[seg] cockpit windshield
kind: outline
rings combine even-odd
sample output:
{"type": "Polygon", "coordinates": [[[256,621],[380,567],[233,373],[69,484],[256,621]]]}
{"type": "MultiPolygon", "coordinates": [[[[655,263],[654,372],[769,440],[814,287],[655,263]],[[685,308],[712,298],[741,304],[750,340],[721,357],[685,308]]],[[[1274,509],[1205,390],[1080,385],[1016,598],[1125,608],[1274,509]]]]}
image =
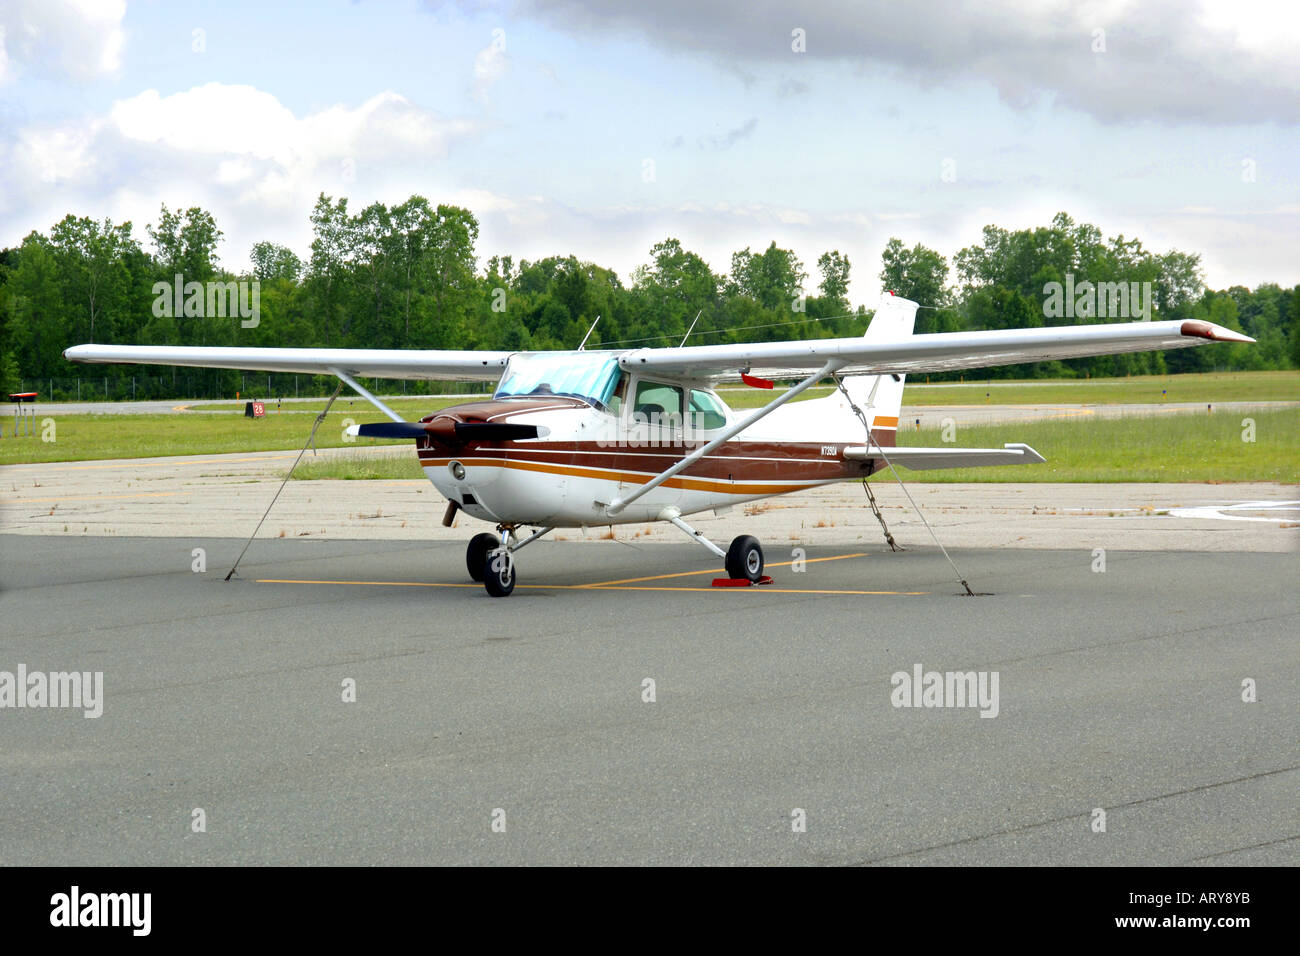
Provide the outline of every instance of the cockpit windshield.
{"type": "Polygon", "coordinates": [[[607,410],[622,373],[616,357],[607,353],[570,353],[559,354],[517,354],[511,357],[505,374],[494,395],[496,399],[525,396],[560,395],[579,398],[602,410],[607,410]]]}

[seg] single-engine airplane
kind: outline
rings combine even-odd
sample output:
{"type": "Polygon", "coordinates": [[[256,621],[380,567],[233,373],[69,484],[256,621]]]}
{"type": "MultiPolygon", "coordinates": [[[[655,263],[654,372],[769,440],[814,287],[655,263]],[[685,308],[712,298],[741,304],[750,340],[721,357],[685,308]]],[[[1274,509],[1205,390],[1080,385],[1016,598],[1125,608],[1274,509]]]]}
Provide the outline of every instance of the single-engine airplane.
{"type": "Polygon", "coordinates": [[[756,538],[741,534],[725,550],[688,525],[685,516],[840,481],[861,479],[889,464],[918,470],[1044,462],[1044,458],[1024,443],[989,449],[901,447],[895,443],[905,375],[1228,342],[1254,342],[1240,333],[1203,321],[1166,321],[926,334],[913,334],[917,303],[886,294],[863,336],[753,344],[540,352],[253,348],[81,345],[66,349],[65,358],[77,363],[131,363],[334,375],[392,421],[352,426],[354,436],[413,441],[424,472],[449,503],[443,522],[450,527],[458,510],[496,526],[499,535],[477,533],[467,545],[467,570],[495,598],[511,594],[517,578],[512,554],[556,528],[668,521],[720,558],[730,578],[755,583],[763,579],[764,553],[756,538]],[[441,409],[417,422],[407,422],[358,382],[359,377],[444,381],[498,381],[493,397],[441,409]],[[798,380],[762,407],[742,414],[727,407],[713,386],[737,379],[755,387],[773,388],[773,379],[798,380]],[[788,401],[827,377],[839,386],[830,396],[792,404],[788,401]]]}

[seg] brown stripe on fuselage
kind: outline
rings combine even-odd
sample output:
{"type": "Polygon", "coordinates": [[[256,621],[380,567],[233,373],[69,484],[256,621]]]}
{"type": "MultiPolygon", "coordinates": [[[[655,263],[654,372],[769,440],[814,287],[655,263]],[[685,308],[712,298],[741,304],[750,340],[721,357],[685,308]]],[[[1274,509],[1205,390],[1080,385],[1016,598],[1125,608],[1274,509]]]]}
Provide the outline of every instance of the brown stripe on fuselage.
{"type": "MultiPolygon", "coordinates": [[[[496,467],[570,477],[578,477],[645,485],[654,475],[599,468],[581,467],[538,461],[519,460],[502,457],[461,456],[454,459],[467,466],[496,467]]],[[[836,478],[813,479],[799,483],[768,483],[748,481],[715,480],[687,477],[678,475],[663,482],[664,487],[744,495],[777,495],[803,490],[820,482],[840,480],[836,478]]],[[[425,466],[444,466],[453,459],[449,457],[431,458],[421,457],[421,464],[425,466]]],[[[870,473],[859,469],[860,474],[870,473]]]]}
{"type": "MultiPolygon", "coordinates": [[[[643,484],[704,444],[611,444],[592,441],[530,441],[444,444],[431,436],[416,442],[421,464],[444,464],[453,458],[467,464],[478,462],[519,469],[643,484]]],[[[812,483],[860,478],[871,473],[873,462],[843,459],[843,449],[852,442],[783,442],[734,440],[725,443],[666,483],[671,487],[772,494],[798,490],[812,483]]],[[[530,396],[523,398],[472,402],[438,411],[422,421],[445,417],[458,421],[502,420],[516,414],[586,406],[582,401],[566,396],[530,396]]],[[[895,447],[897,417],[879,416],[872,422],[871,439],[884,448],[895,447]]]]}
{"type": "MultiPolygon", "coordinates": [[[[455,459],[467,464],[472,460],[489,460],[537,470],[641,483],[665,470],[700,446],[679,444],[654,447],[604,446],[597,442],[531,440],[517,443],[503,442],[450,446],[432,442],[418,451],[422,464],[436,464],[455,459]]],[[[713,483],[726,482],[782,484],[784,490],[797,490],[799,485],[784,487],[783,483],[823,482],[858,478],[870,473],[871,462],[845,460],[841,454],[848,443],[829,444],[757,442],[728,442],[680,474],[680,481],[700,480],[713,483]],[[823,453],[829,446],[835,449],[834,457],[823,453]]],[[[873,430],[873,439],[886,447],[893,447],[893,433],[873,430]]]]}

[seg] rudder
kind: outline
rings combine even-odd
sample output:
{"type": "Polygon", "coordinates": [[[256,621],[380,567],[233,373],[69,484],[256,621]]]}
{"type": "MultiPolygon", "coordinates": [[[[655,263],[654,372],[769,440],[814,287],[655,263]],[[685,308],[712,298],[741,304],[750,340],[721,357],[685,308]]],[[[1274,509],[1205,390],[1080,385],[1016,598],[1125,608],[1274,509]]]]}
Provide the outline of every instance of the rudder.
{"type": "MultiPolygon", "coordinates": [[[[841,381],[854,402],[871,421],[873,432],[885,432],[877,437],[887,446],[894,443],[887,439],[896,433],[900,413],[905,375],[881,375],[862,374],[844,376],[841,381]]],[[[877,342],[897,341],[912,336],[918,306],[915,302],[885,293],[863,337],[866,341],[877,342]]]]}

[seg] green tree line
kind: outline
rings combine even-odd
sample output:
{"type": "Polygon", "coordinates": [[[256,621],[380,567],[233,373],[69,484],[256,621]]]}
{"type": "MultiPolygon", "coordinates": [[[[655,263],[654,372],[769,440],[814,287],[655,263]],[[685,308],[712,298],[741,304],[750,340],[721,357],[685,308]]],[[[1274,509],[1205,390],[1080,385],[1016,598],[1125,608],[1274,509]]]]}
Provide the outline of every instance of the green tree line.
{"type": "MultiPolygon", "coordinates": [[[[19,246],[0,250],[0,390],[54,380],[55,399],[76,397],[68,383],[93,377],[96,398],[161,398],[230,395],[247,381],[238,371],[72,366],[61,357],[65,347],[83,342],[176,345],[538,350],[575,348],[600,316],[586,347],[676,346],[691,329],[691,345],[861,335],[872,311],[849,303],[850,261],[835,249],[818,257],[816,285],[795,253],[777,246],[735,252],[727,274],[716,274],[700,256],[669,237],[651,247],[648,261],[622,280],[614,270],[568,255],[530,261],[497,254],[478,265],[478,221],[470,210],[413,196],[396,206],[376,203],[354,212],[346,199],[321,195],[310,214],[314,237],[307,262],[270,240],[254,244],[247,274],[224,269],[217,252],[223,236],[212,214],[198,207],[174,211],[164,205],[141,239],[130,224],[69,215],[45,232],[32,232],[19,246]],[[258,282],[258,313],[255,325],[230,309],[187,314],[169,292],[179,275],[184,283],[258,282]]],[[[917,332],[993,329],[1118,320],[1071,298],[1069,315],[1054,313],[1046,290],[1055,282],[1078,292],[1100,283],[1150,284],[1152,319],[1202,318],[1253,335],[1260,344],[1056,362],[989,370],[999,377],[1093,376],[1300,366],[1300,287],[1205,289],[1197,254],[1148,251],[1138,239],[1103,238],[1100,229],[1060,213],[1045,227],[1014,231],[987,225],[980,243],[958,251],[951,264],[936,251],[891,238],[882,252],[882,287],[921,303],[917,332]]],[[[277,376],[257,392],[283,394],[290,376],[277,376]]],[[[310,393],[326,385],[322,379],[303,385],[310,393]]]]}

